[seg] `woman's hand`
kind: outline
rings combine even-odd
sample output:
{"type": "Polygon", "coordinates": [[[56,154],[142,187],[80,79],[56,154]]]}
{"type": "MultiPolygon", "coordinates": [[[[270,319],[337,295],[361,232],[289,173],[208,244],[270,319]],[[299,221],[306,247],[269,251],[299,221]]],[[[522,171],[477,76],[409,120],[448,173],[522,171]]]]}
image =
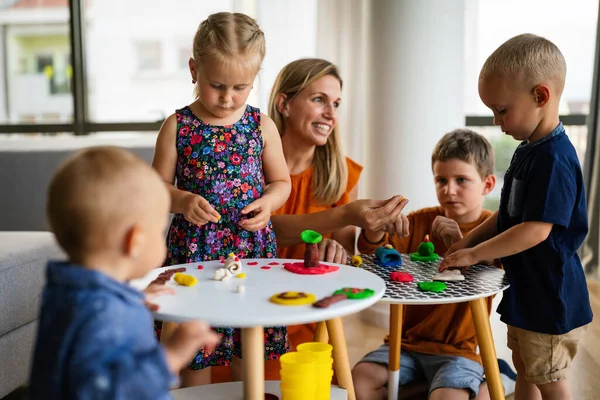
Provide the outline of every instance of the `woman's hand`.
{"type": "Polygon", "coordinates": [[[333,239],[323,238],[318,247],[320,261],[331,262],[341,264],[346,264],[348,255],[346,249],[339,243],[333,239]]]}
{"type": "Polygon", "coordinates": [[[373,232],[386,232],[400,236],[407,236],[409,232],[408,219],[401,212],[409,201],[402,196],[397,195],[387,200],[371,200],[369,199],[357,200],[348,204],[349,218],[352,224],[373,232]]]}
{"type": "Polygon", "coordinates": [[[189,192],[182,202],[184,218],[188,221],[199,226],[203,225],[210,221],[211,222],[218,223],[221,217],[218,212],[214,209],[206,199],[199,195],[189,192]]]}

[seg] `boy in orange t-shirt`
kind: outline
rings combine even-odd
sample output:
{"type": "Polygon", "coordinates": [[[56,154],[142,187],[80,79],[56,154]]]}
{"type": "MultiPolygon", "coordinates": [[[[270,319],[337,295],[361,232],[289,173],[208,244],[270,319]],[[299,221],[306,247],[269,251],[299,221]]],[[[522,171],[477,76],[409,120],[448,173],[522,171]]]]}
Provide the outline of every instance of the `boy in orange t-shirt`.
{"type": "MultiPolygon", "coordinates": [[[[486,220],[493,213],[483,208],[484,197],[493,190],[496,180],[494,174],[494,157],[491,145],[484,137],[468,129],[457,129],[445,135],[437,144],[432,155],[432,166],[437,196],[441,206],[421,209],[409,214],[410,235],[406,237],[395,237],[383,232],[362,230],[357,246],[361,253],[373,253],[378,247],[390,244],[401,253],[414,253],[426,234],[431,234],[436,253],[444,254],[448,247],[486,220]]],[[[404,306],[402,332],[402,345],[400,375],[400,385],[423,381],[427,383],[430,399],[448,399],[489,398],[487,389],[479,391],[480,387],[485,387],[481,360],[476,350],[477,346],[476,337],[468,302],[455,304],[412,306],[404,306]]],[[[389,346],[385,344],[368,354],[352,370],[357,400],[387,399],[387,391],[389,346]]],[[[487,298],[488,311],[491,311],[492,297],[487,298]]]]}

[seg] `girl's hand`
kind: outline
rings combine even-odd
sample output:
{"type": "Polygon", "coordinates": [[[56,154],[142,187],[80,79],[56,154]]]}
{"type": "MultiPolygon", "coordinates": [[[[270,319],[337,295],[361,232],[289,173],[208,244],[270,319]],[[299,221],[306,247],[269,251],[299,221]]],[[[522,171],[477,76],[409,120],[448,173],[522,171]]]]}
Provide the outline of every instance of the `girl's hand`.
{"type": "Polygon", "coordinates": [[[453,244],[461,240],[463,236],[457,223],[457,222],[449,218],[441,216],[437,216],[434,220],[432,227],[432,236],[442,239],[446,247],[446,248],[450,248],[453,244]]]}
{"type": "Polygon", "coordinates": [[[160,284],[150,284],[143,292],[145,294],[144,305],[151,311],[157,311],[159,307],[155,304],[150,301],[154,299],[159,296],[167,294],[171,294],[171,295],[175,294],[175,290],[173,288],[160,284]]]}
{"type": "Polygon", "coordinates": [[[318,247],[320,261],[331,262],[341,264],[346,264],[348,255],[347,252],[343,246],[335,240],[327,238],[323,238],[318,247]]]}
{"type": "Polygon", "coordinates": [[[221,217],[217,211],[210,205],[208,201],[201,196],[190,192],[183,202],[183,214],[185,219],[190,222],[199,226],[201,226],[209,222],[218,223],[221,217]]]}
{"type": "Polygon", "coordinates": [[[255,214],[250,218],[242,220],[239,224],[243,229],[254,232],[264,228],[269,222],[271,214],[271,205],[267,198],[263,196],[243,208],[241,212],[243,215],[247,215],[251,213],[255,214]]]}

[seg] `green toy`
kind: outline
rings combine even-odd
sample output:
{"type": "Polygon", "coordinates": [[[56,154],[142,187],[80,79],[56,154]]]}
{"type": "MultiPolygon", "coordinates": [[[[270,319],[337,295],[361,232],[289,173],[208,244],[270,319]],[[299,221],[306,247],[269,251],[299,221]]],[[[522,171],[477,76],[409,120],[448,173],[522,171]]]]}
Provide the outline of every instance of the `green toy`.
{"type": "Polygon", "coordinates": [[[321,242],[322,240],[322,235],[315,231],[311,230],[306,230],[302,231],[300,236],[302,241],[305,243],[310,244],[317,244],[321,242]]]}
{"type": "Polygon", "coordinates": [[[418,247],[417,252],[411,254],[410,257],[411,261],[419,261],[428,262],[437,261],[439,257],[438,254],[434,253],[434,247],[433,243],[429,239],[429,235],[426,235],[423,242],[420,243],[418,247]]]}
{"type": "Polygon", "coordinates": [[[445,290],[447,287],[446,283],[442,282],[434,281],[428,281],[426,282],[418,282],[418,286],[420,290],[433,292],[438,293],[439,293],[445,290]]]}
{"type": "Polygon", "coordinates": [[[364,299],[373,296],[375,292],[371,289],[365,288],[366,289],[350,288],[346,287],[335,291],[333,295],[346,295],[348,299],[364,299]]]}

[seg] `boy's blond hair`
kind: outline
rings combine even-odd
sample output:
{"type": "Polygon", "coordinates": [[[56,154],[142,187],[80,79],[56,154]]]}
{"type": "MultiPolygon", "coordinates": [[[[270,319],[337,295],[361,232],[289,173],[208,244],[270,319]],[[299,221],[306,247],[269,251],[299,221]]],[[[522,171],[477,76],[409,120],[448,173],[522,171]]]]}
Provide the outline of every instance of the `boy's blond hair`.
{"type": "Polygon", "coordinates": [[[521,34],[510,39],[497,48],[486,60],[481,70],[479,79],[482,80],[491,77],[499,77],[517,80],[525,89],[530,90],[539,84],[546,83],[552,84],[560,97],[562,93],[566,76],[566,62],[563,55],[555,44],[545,38],[532,34],[521,34]]]}
{"type": "Polygon", "coordinates": [[[50,227],[59,243],[72,260],[93,252],[119,248],[128,229],[140,221],[140,215],[148,210],[148,204],[152,203],[153,191],[163,185],[157,174],[142,160],[128,151],[115,147],[92,147],[78,152],[63,163],[55,173],[48,190],[47,215],[50,227]]]}
{"type": "MultiPolygon", "coordinates": [[[[340,82],[340,88],[344,85],[338,69],[333,63],[323,59],[311,58],[307,58],[294,61],[285,66],[278,75],[271,91],[269,106],[269,115],[275,123],[281,135],[285,135],[285,128],[284,119],[277,107],[277,99],[280,94],[287,95],[286,102],[290,101],[304,89],[316,80],[328,75],[332,76],[340,82]]],[[[319,204],[328,205],[333,205],[339,200],[346,189],[348,174],[346,159],[341,144],[341,138],[337,124],[324,146],[318,146],[315,150],[313,161],[314,171],[314,197],[319,204]]]]}
{"type": "Polygon", "coordinates": [[[440,161],[447,161],[453,159],[457,159],[474,165],[483,180],[487,177],[494,174],[494,152],[490,143],[485,137],[470,129],[455,129],[442,137],[437,143],[432,154],[432,169],[435,162],[440,161]]]}

